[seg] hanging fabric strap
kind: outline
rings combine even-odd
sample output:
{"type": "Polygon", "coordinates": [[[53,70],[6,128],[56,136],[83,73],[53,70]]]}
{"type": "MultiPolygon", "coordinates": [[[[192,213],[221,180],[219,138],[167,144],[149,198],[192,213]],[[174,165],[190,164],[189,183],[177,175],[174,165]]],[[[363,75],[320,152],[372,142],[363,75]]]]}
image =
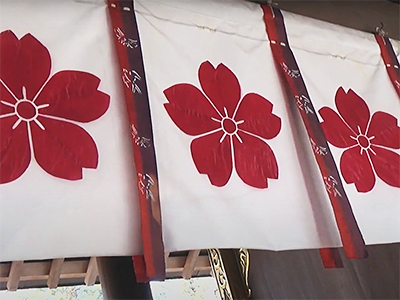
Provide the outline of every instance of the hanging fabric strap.
{"type": "MultiPolygon", "coordinates": [[[[281,71],[280,73],[284,82],[287,86],[299,110],[302,120],[304,124],[322,177],[325,184],[326,190],[331,202],[344,249],[347,258],[354,259],[366,258],[368,256],[363,238],[356,221],[346,194],[343,187],[337,168],[316,114],[316,113],[295,59],[288,42],[284,21],[281,11],[266,5],[261,5],[264,15],[264,21],[274,59],[281,71]],[[319,149],[327,149],[324,153],[317,151],[319,149]]],[[[337,249],[330,248],[320,250],[321,257],[324,263],[325,267],[340,267],[342,263],[337,249]]]]}
{"type": "Polygon", "coordinates": [[[400,74],[399,63],[396,56],[389,38],[387,38],[378,34],[375,34],[375,38],[379,45],[381,53],[381,56],[385,64],[387,72],[394,87],[399,97],[400,97],[400,74]]]}
{"type": "Polygon", "coordinates": [[[165,280],[165,263],[161,227],[161,219],[156,161],[153,139],[152,127],[146,82],[138,29],[132,1],[108,0],[109,12],[111,19],[116,50],[119,60],[121,80],[123,86],[133,147],[133,152],[137,175],[137,183],[141,217],[141,229],[144,257],[138,256],[133,257],[137,277],[141,282],[149,280],[165,280]]]}

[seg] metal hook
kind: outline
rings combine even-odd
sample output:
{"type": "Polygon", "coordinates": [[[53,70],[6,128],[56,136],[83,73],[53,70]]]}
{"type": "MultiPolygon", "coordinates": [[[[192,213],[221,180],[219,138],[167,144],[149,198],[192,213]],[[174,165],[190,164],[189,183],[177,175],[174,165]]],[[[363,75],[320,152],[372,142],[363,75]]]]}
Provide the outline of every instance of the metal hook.
{"type": "Polygon", "coordinates": [[[378,34],[383,37],[387,35],[387,32],[383,30],[384,25],[383,22],[380,22],[381,26],[379,27],[378,25],[375,30],[377,34],[378,34]]]}

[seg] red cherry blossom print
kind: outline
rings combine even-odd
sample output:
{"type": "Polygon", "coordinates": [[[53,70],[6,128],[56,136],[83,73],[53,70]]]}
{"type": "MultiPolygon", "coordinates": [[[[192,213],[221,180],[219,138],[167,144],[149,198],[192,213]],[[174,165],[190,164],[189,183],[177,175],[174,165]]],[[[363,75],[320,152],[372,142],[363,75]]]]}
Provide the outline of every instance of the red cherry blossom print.
{"type": "Polygon", "coordinates": [[[274,153],[265,140],[275,138],[281,130],[281,119],[272,113],[273,104],[258,94],[250,93],[241,98],[241,88],[238,80],[234,73],[223,64],[219,64],[216,69],[208,60],[200,65],[198,75],[202,91],[190,84],[185,83],[174,85],[163,91],[169,103],[164,104],[165,108],[175,125],[186,134],[197,137],[191,143],[191,152],[194,163],[199,173],[207,175],[212,185],[220,187],[227,185],[234,167],[238,175],[247,185],[257,188],[268,188],[268,179],[278,179],[278,165],[274,153]]]}
{"type": "Polygon", "coordinates": [[[98,162],[98,153],[96,145],[92,137],[82,128],[72,122],[91,122],[101,117],[108,109],[110,102],[110,96],[97,90],[101,80],[90,73],[79,71],[61,71],[50,77],[51,71],[51,57],[48,49],[32,35],[28,33],[19,40],[11,30],[0,32],[0,156],[0,183],[6,183],[14,181],[25,172],[33,158],[48,173],[56,177],[69,180],[75,180],[82,179],[82,168],[97,168],[98,162]]]}
{"type": "Polygon", "coordinates": [[[327,106],[322,108],[318,111],[324,120],[321,125],[327,139],[333,146],[346,149],[343,153],[340,160],[340,167],[343,177],[348,184],[354,183],[358,192],[368,192],[372,190],[375,185],[376,176],[389,185],[395,187],[400,187],[400,155],[389,149],[400,149],[400,128],[397,124],[397,119],[393,116],[387,113],[379,111],[370,116],[370,111],[365,101],[350,88],[346,93],[342,87],[337,90],[335,101],[339,114],[327,106]]]}

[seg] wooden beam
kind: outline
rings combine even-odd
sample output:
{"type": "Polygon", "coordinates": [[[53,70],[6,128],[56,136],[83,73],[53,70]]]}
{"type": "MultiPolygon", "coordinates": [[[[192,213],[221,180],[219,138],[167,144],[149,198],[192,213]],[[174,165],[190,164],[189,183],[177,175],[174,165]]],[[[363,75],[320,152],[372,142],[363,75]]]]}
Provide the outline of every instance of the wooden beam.
{"type": "Polygon", "coordinates": [[[86,285],[90,286],[95,284],[98,273],[98,269],[96,259],[96,257],[91,257],[89,262],[87,270],[84,281],[86,285]]]}
{"type": "Polygon", "coordinates": [[[23,268],[23,261],[13,261],[11,265],[10,272],[8,277],[7,288],[8,291],[16,291],[18,288],[19,283],[23,268]]]}
{"type": "Polygon", "coordinates": [[[59,259],[54,259],[52,260],[50,269],[49,274],[47,280],[47,286],[50,288],[57,288],[59,281],[61,273],[64,260],[64,258],[57,258],[59,259]]]}
{"type": "Polygon", "coordinates": [[[186,259],[185,265],[184,265],[182,273],[182,277],[185,279],[190,279],[192,276],[196,265],[197,259],[200,253],[200,250],[191,250],[188,255],[186,259]]]}
{"type": "Polygon", "coordinates": [[[47,286],[50,288],[57,288],[59,281],[61,273],[64,260],[64,258],[59,258],[57,259],[53,259],[52,263],[51,264],[49,275],[47,281],[47,286]]]}

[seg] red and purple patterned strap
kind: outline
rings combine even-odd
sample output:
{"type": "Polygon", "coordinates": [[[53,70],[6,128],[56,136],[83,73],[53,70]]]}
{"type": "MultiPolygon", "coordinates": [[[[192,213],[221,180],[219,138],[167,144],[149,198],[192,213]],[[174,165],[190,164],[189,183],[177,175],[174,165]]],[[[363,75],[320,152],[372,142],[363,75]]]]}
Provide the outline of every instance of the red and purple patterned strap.
{"type": "MultiPolygon", "coordinates": [[[[271,47],[275,62],[281,69],[280,73],[284,82],[287,86],[292,96],[286,101],[295,101],[306,129],[322,177],[326,186],[326,190],[331,202],[344,249],[347,257],[356,259],[365,258],[368,256],[363,238],[354,216],[352,209],[344,189],[335,163],[324,134],[297,64],[288,42],[283,16],[280,10],[266,5],[261,5],[264,13],[264,20],[271,47]],[[325,152],[317,151],[319,149],[325,149],[325,152]]],[[[325,267],[342,267],[342,262],[337,249],[333,248],[329,248],[319,250],[325,267]]]]}
{"type": "Polygon", "coordinates": [[[400,74],[399,63],[396,56],[389,38],[387,38],[378,34],[375,34],[375,38],[380,48],[382,58],[384,62],[390,79],[400,99],[400,74]]]}
{"type": "Polygon", "coordinates": [[[137,175],[137,181],[138,189],[141,217],[141,228],[144,256],[137,256],[133,257],[138,282],[153,280],[165,280],[165,268],[164,249],[162,237],[160,204],[159,199],[157,170],[149,102],[139,35],[133,4],[133,0],[108,0],[109,12],[111,19],[115,44],[119,61],[121,80],[123,84],[133,147],[133,152],[137,175]]]}

